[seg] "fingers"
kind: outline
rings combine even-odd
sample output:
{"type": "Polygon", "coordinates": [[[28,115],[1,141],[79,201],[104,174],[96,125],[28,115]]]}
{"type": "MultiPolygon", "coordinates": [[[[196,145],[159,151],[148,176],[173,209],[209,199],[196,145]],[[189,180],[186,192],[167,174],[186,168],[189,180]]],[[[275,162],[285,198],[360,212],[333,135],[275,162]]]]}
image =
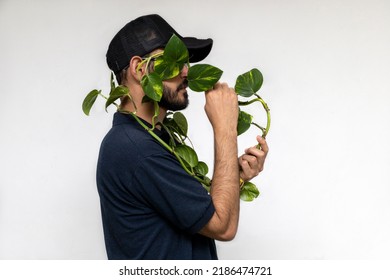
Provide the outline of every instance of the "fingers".
{"type": "Polygon", "coordinates": [[[252,154],[245,154],[241,156],[241,160],[245,163],[245,166],[247,164],[251,170],[253,170],[254,171],[249,173],[254,174],[257,176],[264,168],[264,164],[265,156],[260,150],[260,153],[256,155],[252,154]]]}
{"type": "Polygon", "coordinates": [[[269,150],[268,144],[267,143],[265,139],[260,136],[256,136],[258,137],[256,138],[260,146],[261,150],[265,152],[267,154],[269,150]]]}
{"type": "Polygon", "coordinates": [[[239,174],[244,181],[248,181],[257,176],[264,169],[264,165],[267,154],[269,150],[267,143],[264,139],[259,136],[258,135],[257,139],[261,148],[261,149],[254,147],[249,148],[245,150],[245,154],[239,158],[239,164],[241,169],[239,174]]]}
{"type": "Polygon", "coordinates": [[[237,107],[238,105],[238,97],[233,88],[229,87],[227,83],[216,83],[213,88],[205,92],[206,98],[206,104],[208,100],[209,102],[216,101],[225,101],[225,99],[227,104],[229,104],[227,102],[232,103],[233,106],[237,107]]]}
{"type": "MultiPolygon", "coordinates": [[[[250,180],[258,175],[260,171],[259,168],[254,168],[243,156],[239,158],[240,174],[240,178],[244,180],[245,181],[250,181],[250,180]]],[[[257,165],[256,163],[255,165],[257,165]]],[[[252,163],[253,165],[253,162],[252,163]]]]}
{"type": "Polygon", "coordinates": [[[213,88],[205,92],[206,99],[205,110],[208,117],[214,129],[220,130],[221,129],[226,132],[230,132],[236,129],[237,125],[238,113],[238,98],[233,88],[231,88],[225,83],[217,83],[213,88]]]}
{"type": "Polygon", "coordinates": [[[204,92],[206,93],[206,94],[212,91],[213,91],[221,89],[228,89],[229,87],[227,83],[218,82],[213,86],[214,87],[204,92]]]}
{"type": "MultiPolygon", "coordinates": [[[[254,146],[246,149],[245,151],[245,155],[255,157],[257,161],[264,161],[266,156],[267,156],[269,149],[268,145],[265,139],[259,136],[257,136],[257,140],[260,146],[260,149],[257,148],[257,146],[254,146]]],[[[247,157],[244,158],[247,159],[247,157]]],[[[253,162],[253,157],[252,160],[253,162]]]]}

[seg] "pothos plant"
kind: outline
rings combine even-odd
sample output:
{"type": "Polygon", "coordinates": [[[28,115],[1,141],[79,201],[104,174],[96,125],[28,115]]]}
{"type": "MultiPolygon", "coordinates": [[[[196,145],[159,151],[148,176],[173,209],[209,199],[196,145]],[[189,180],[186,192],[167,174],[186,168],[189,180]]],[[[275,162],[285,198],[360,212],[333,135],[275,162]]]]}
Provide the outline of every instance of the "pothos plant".
{"type": "MultiPolygon", "coordinates": [[[[150,128],[137,116],[137,106],[132,100],[132,95],[128,88],[122,85],[117,85],[111,72],[111,89],[108,96],[103,95],[100,90],[95,89],[88,93],[83,102],[82,107],[84,113],[88,115],[98,95],[106,99],[105,108],[114,105],[118,111],[132,116],[151,136],[176,157],[185,171],[199,181],[207,191],[210,191],[211,181],[207,174],[209,170],[208,166],[205,162],[200,161],[188,136],[188,121],[182,112],[168,112],[163,122],[159,122],[157,118],[159,114],[159,103],[163,94],[163,81],[177,76],[186,64],[188,68],[188,87],[194,92],[203,92],[212,88],[219,80],[222,75],[223,71],[216,67],[206,64],[189,65],[189,53],[185,45],[177,36],[173,34],[163,51],[144,58],[138,66],[138,70],[145,64],[145,69],[149,69],[149,64],[154,60],[154,68],[152,72],[147,71],[140,81],[145,95],[143,102],[153,102],[155,110],[150,128]],[[126,111],[115,102],[122,97],[128,97],[135,107],[134,111],[126,111]],[[157,124],[168,132],[170,140],[165,142],[153,132],[157,124]]],[[[263,84],[263,77],[259,69],[253,69],[237,77],[235,90],[239,97],[239,111],[237,131],[240,136],[253,125],[262,131],[262,137],[265,138],[270,128],[270,110],[262,98],[257,93],[263,84]],[[252,121],[254,117],[240,108],[258,102],[260,103],[265,110],[267,117],[266,127],[263,127],[252,121]]],[[[254,183],[241,181],[240,198],[245,201],[251,201],[259,196],[259,191],[254,183]]]]}

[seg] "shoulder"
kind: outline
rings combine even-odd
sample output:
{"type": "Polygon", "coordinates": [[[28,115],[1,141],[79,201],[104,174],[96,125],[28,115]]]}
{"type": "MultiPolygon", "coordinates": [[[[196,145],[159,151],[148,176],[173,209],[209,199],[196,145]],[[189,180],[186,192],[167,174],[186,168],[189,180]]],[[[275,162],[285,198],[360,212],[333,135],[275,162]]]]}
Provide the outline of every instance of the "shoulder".
{"type": "MultiPolygon", "coordinates": [[[[127,115],[125,121],[115,123],[115,118],[114,121],[114,125],[107,134],[102,142],[102,146],[108,148],[114,152],[118,151],[126,153],[136,153],[143,156],[147,157],[155,153],[163,153],[166,151],[163,146],[156,141],[147,131],[134,120],[132,116],[127,115]]],[[[123,116],[120,117],[124,118],[123,116]]]]}

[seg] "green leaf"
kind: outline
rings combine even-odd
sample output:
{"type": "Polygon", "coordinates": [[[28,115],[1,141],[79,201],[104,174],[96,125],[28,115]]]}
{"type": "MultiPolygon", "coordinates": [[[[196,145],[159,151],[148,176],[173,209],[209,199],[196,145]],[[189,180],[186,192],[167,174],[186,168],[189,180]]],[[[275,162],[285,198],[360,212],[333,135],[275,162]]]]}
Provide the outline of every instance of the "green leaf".
{"type": "Polygon", "coordinates": [[[164,49],[163,55],[157,58],[154,64],[154,69],[156,73],[158,73],[162,80],[170,79],[179,75],[184,65],[184,64],[188,63],[189,59],[189,54],[187,48],[180,38],[174,34],[170,39],[164,49]]]}
{"type": "Polygon", "coordinates": [[[84,113],[84,114],[88,116],[92,107],[95,102],[97,97],[101,92],[101,90],[97,90],[95,89],[88,93],[84,100],[83,101],[82,105],[82,109],[84,113]]]}
{"type": "Polygon", "coordinates": [[[199,161],[197,166],[194,169],[196,173],[204,176],[207,175],[209,169],[208,168],[207,164],[205,162],[199,161]]]}
{"type": "Polygon", "coordinates": [[[189,166],[193,168],[197,166],[198,164],[198,158],[196,152],[190,147],[186,145],[178,145],[174,150],[189,166]]]}
{"type": "Polygon", "coordinates": [[[164,60],[177,63],[179,64],[183,64],[183,65],[188,62],[189,58],[189,54],[188,50],[186,46],[183,42],[177,35],[173,34],[164,49],[164,55],[163,53],[164,60]]]}
{"type": "Polygon", "coordinates": [[[196,64],[198,65],[191,66],[188,71],[188,76],[187,76],[189,88],[194,91],[199,92],[205,91],[211,89],[220,78],[222,75],[223,71],[218,68],[211,65],[205,64],[196,64]]]}
{"type": "Polygon", "coordinates": [[[236,81],[235,90],[238,95],[245,97],[249,97],[253,95],[255,93],[261,88],[263,81],[263,77],[261,73],[258,69],[255,68],[239,76],[238,77],[236,81]]]}
{"type": "Polygon", "coordinates": [[[158,57],[155,62],[154,67],[155,73],[159,74],[160,78],[163,80],[165,80],[173,78],[179,75],[180,73],[181,68],[179,64],[178,63],[167,60],[166,60],[163,55],[162,57],[158,57]]]}
{"type": "Polygon", "coordinates": [[[187,136],[183,134],[176,124],[173,119],[168,120],[170,121],[164,121],[165,130],[166,130],[170,137],[170,146],[172,146],[174,147],[178,145],[185,144],[184,140],[187,136]]]}
{"type": "Polygon", "coordinates": [[[259,196],[260,193],[256,186],[253,183],[249,182],[245,182],[240,192],[240,199],[244,201],[252,201],[259,196]]]}
{"type": "Polygon", "coordinates": [[[240,110],[239,112],[237,128],[237,134],[240,135],[245,132],[250,128],[253,119],[252,115],[240,110]]]}
{"type": "Polygon", "coordinates": [[[183,136],[187,136],[188,129],[188,125],[186,117],[180,112],[175,112],[173,116],[173,119],[177,126],[180,130],[180,131],[183,136]]]}
{"type": "Polygon", "coordinates": [[[127,95],[129,93],[129,89],[126,87],[122,85],[121,85],[117,87],[116,87],[111,91],[109,96],[107,100],[105,105],[105,109],[107,109],[108,106],[112,104],[118,99],[123,96],[127,95]]]}
{"type": "Polygon", "coordinates": [[[164,126],[168,133],[174,137],[179,143],[183,143],[183,139],[181,138],[187,138],[188,126],[188,125],[187,121],[184,115],[180,112],[174,112],[176,113],[166,116],[166,117],[163,122],[164,126]]]}
{"type": "Polygon", "coordinates": [[[161,98],[163,93],[163,86],[162,81],[158,74],[156,73],[151,73],[151,74],[143,76],[142,80],[141,81],[141,85],[145,93],[148,97],[154,101],[160,101],[161,98]]]}

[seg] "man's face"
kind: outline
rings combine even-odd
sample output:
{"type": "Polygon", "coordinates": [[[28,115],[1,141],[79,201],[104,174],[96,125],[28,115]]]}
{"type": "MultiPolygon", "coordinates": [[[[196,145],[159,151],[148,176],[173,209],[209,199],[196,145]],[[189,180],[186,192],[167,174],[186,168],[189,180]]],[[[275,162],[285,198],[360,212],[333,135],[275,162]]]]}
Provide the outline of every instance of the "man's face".
{"type": "Polygon", "coordinates": [[[172,88],[172,83],[168,81],[167,82],[163,81],[163,95],[159,103],[160,107],[161,107],[167,110],[176,111],[185,109],[188,105],[189,103],[187,90],[186,90],[188,83],[186,78],[182,80],[182,81],[176,88],[172,88]]]}
{"type": "Polygon", "coordinates": [[[179,75],[171,79],[163,81],[163,95],[159,103],[160,107],[164,108],[164,109],[173,111],[182,110],[186,108],[189,103],[187,90],[186,89],[188,85],[187,75],[188,71],[188,67],[185,65],[179,75]]]}
{"type": "MultiPolygon", "coordinates": [[[[159,103],[159,106],[167,110],[176,111],[185,109],[189,103],[187,90],[186,89],[188,85],[187,75],[188,73],[188,66],[184,65],[183,69],[176,77],[163,81],[163,95],[159,103]]],[[[148,55],[152,55],[163,51],[163,49],[157,49],[148,55]]],[[[153,65],[152,63],[150,71],[153,71],[153,65]]]]}

